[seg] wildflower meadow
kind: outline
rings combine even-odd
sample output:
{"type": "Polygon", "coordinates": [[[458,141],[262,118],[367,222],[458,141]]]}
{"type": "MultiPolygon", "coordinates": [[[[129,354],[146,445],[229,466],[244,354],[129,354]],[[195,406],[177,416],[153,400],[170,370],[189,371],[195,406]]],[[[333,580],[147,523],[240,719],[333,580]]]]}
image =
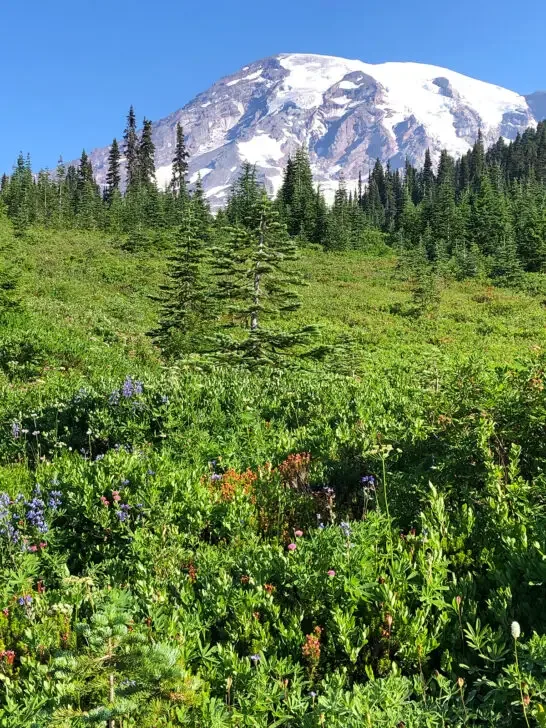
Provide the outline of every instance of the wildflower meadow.
{"type": "Polygon", "coordinates": [[[161,260],[152,253],[129,254],[113,240],[76,232],[65,235],[35,230],[18,244],[22,308],[6,314],[0,332],[0,722],[1,728],[165,728],[170,727],[413,728],[546,726],[546,423],[544,329],[546,318],[540,292],[498,291],[479,281],[446,284],[437,318],[409,319],[390,309],[387,301],[410,296],[390,258],[305,252],[300,267],[308,282],[299,318],[306,325],[313,310],[332,349],[330,357],[301,367],[256,370],[219,364],[163,362],[146,333],[154,322],[153,294],[161,280],[161,260]]]}

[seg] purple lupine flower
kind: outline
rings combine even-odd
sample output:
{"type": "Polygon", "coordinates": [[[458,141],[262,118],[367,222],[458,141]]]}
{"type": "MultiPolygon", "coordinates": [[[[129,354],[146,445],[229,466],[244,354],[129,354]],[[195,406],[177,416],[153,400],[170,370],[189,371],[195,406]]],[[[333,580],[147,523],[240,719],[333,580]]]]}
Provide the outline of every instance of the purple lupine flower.
{"type": "Polygon", "coordinates": [[[120,400],[120,394],[119,390],[114,390],[110,395],[109,399],[109,403],[113,405],[118,405],[120,400]]]}
{"type": "Polygon", "coordinates": [[[4,537],[9,541],[13,543],[18,543],[20,536],[14,524],[10,522],[10,516],[12,521],[18,521],[20,517],[16,514],[10,514],[10,506],[12,502],[9,495],[6,493],[0,493],[0,536],[4,537]]]}
{"type": "Polygon", "coordinates": [[[347,539],[350,537],[351,533],[351,528],[348,522],[343,521],[340,523],[340,527],[344,535],[347,539]]]}
{"type": "Polygon", "coordinates": [[[26,519],[28,523],[38,529],[42,533],[46,533],[48,530],[45,520],[44,513],[45,505],[44,501],[37,497],[36,497],[26,504],[27,508],[26,519]]]}
{"type": "Polygon", "coordinates": [[[21,428],[19,423],[15,422],[12,425],[12,435],[14,439],[18,439],[20,436],[21,432],[21,428]]]}
{"type": "Polygon", "coordinates": [[[104,459],[105,455],[103,454],[99,454],[95,457],[95,461],[98,462],[104,459]]]}
{"type": "Polygon", "coordinates": [[[375,487],[375,478],[372,474],[367,476],[363,476],[360,480],[361,484],[366,488],[373,490],[375,487]]]}
{"type": "Polygon", "coordinates": [[[261,658],[259,654],[254,654],[250,656],[251,661],[256,665],[257,664],[260,662],[261,658]]]}
{"type": "Polygon", "coordinates": [[[167,404],[169,403],[169,399],[167,395],[162,395],[160,399],[162,404],[167,404]]]}
{"type": "Polygon", "coordinates": [[[121,389],[121,393],[124,398],[129,399],[133,397],[142,394],[143,390],[143,386],[142,382],[138,381],[134,381],[130,376],[127,376],[123,384],[121,389]]]}
{"type": "Polygon", "coordinates": [[[125,512],[128,512],[130,509],[132,507],[128,504],[122,504],[120,507],[121,510],[125,512]]]}
{"type": "Polygon", "coordinates": [[[147,474],[151,476],[155,475],[155,471],[151,469],[148,469],[147,472],[147,474]]]}
{"type": "Polygon", "coordinates": [[[129,485],[130,481],[131,480],[125,479],[124,478],[121,482],[122,485],[125,486],[129,485]]]}
{"type": "Polygon", "coordinates": [[[217,481],[221,479],[222,479],[222,475],[217,473],[213,473],[210,477],[210,480],[213,481],[217,481]]]}
{"type": "Polygon", "coordinates": [[[61,505],[62,501],[62,493],[59,491],[51,491],[48,503],[49,507],[53,510],[57,510],[57,508],[61,505]]]}
{"type": "Polygon", "coordinates": [[[120,522],[124,522],[127,518],[128,514],[126,511],[120,510],[118,511],[116,511],[116,515],[120,521],[120,522]]]}
{"type": "Polygon", "coordinates": [[[11,503],[10,497],[7,493],[3,492],[0,495],[0,519],[7,515],[9,507],[11,503]]]}

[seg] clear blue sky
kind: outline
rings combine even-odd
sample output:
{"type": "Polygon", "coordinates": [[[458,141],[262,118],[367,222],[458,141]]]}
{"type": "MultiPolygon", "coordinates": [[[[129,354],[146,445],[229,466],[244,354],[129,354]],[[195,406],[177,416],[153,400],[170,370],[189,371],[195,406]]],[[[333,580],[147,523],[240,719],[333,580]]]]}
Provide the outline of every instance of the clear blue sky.
{"type": "Polygon", "coordinates": [[[357,58],[372,63],[393,60],[409,60],[436,64],[525,93],[546,88],[546,1],[534,0],[519,4],[503,0],[314,0],[191,0],[154,0],[1,0],[0,31],[2,78],[0,85],[0,171],[10,170],[19,150],[31,153],[34,167],[54,165],[60,153],[67,161],[78,156],[83,146],[89,149],[108,144],[114,135],[121,136],[128,107],[133,102],[138,116],[158,119],[176,110],[217,79],[253,61],[280,52],[311,52],[357,58]]]}

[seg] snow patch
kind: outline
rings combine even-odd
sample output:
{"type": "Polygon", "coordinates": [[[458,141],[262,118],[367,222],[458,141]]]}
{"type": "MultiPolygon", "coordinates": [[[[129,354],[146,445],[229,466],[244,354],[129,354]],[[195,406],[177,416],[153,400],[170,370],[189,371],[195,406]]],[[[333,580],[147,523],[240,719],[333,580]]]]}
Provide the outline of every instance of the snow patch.
{"type": "Polygon", "coordinates": [[[201,108],[206,108],[208,107],[213,103],[209,101],[210,102],[207,102],[203,104],[201,104],[201,108]]]}
{"type": "Polygon", "coordinates": [[[273,111],[278,110],[287,102],[294,102],[299,108],[310,109],[320,106],[325,92],[351,71],[360,69],[352,66],[361,62],[326,56],[317,56],[301,54],[291,54],[280,57],[280,65],[290,73],[279,89],[269,108],[273,111]]]}
{"type": "Polygon", "coordinates": [[[205,177],[211,172],[214,171],[210,168],[206,167],[201,169],[197,171],[189,178],[189,182],[193,184],[198,181],[199,175],[202,179],[205,177]]]}
{"type": "Polygon", "coordinates": [[[251,80],[255,80],[261,77],[264,69],[260,69],[260,70],[248,75],[243,79],[242,80],[250,81],[251,80]]]}
{"type": "Polygon", "coordinates": [[[343,106],[347,105],[347,104],[351,103],[351,99],[345,96],[344,96],[332,99],[332,102],[338,105],[343,106]]]}
{"type": "Polygon", "coordinates": [[[346,80],[345,80],[340,83],[339,84],[339,88],[345,90],[350,90],[357,89],[358,85],[350,81],[346,80]]]}
{"type": "Polygon", "coordinates": [[[172,176],[172,164],[168,164],[160,167],[156,169],[156,182],[159,189],[164,189],[170,184],[172,176]]]}
{"type": "Polygon", "coordinates": [[[284,157],[284,153],[281,148],[282,142],[277,140],[270,136],[265,134],[259,134],[252,139],[244,142],[238,142],[238,147],[239,153],[244,160],[252,164],[263,167],[267,167],[272,162],[278,162],[284,157]]]}
{"type": "Polygon", "coordinates": [[[235,79],[227,83],[226,86],[230,87],[238,84],[244,81],[249,81],[256,80],[262,76],[262,70],[249,74],[243,78],[235,79]]]}

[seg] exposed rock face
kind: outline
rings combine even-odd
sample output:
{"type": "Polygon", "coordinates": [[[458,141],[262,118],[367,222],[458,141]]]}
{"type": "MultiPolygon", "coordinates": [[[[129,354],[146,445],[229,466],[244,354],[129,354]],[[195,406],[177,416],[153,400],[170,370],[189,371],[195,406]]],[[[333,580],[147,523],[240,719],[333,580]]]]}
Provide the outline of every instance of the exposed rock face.
{"type": "MultiPolygon", "coordinates": [[[[163,187],[170,179],[176,126],[179,121],[184,126],[190,155],[190,181],[194,183],[200,173],[206,193],[213,207],[222,206],[244,160],[255,164],[270,193],[276,192],[282,182],[282,171],[289,155],[301,144],[308,148],[316,182],[329,197],[337,187],[341,172],[350,186],[355,184],[360,171],[365,178],[377,158],[395,168],[402,166],[407,156],[414,164],[421,164],[428,146],[436,159],[444,148],[456,156],[466,152],[474,142],[480,128],[487,144],[501,136],[511,139],[546,115],[546,92],[526,96],[438,67],[414,63],[388,63],[375,65],[335,57],[301,54],[282,54],[252,64],[219,81],[181,109],[154,124],[158,184],[163,187]]],[[[91,156],[98,181],[104,184],[108,148],[93,151],[91,156]]]]}
{"type": "Polygon", "coordinates": [[[537,121],[542,121],[546,120],[546,91],[537,91],[537,92],[530,94],[525,97],[529,106],[537,121]]]}

